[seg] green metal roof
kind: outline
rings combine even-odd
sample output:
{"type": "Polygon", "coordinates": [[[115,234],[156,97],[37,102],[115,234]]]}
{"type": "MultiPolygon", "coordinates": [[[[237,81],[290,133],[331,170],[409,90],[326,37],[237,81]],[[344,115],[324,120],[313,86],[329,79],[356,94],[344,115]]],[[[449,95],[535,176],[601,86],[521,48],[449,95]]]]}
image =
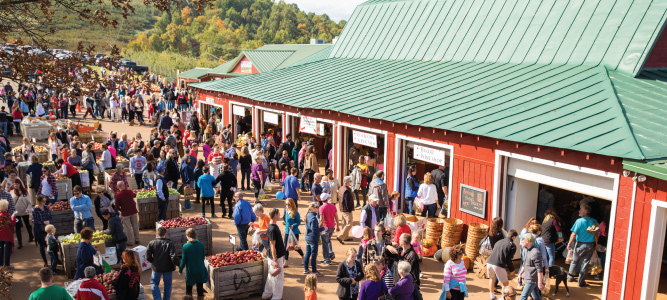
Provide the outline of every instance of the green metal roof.
{"type": "Polygon", "coordinates": [[[260,101],[281,103],[302,108],[324,108],[353,115],[414,125],[457,131],[507,140],[628,158],[641,159],[645,157],[622,110],[604,66],[591,68],[571,65],[534,65],[502,63],[395,61],[336,58],[265,73],[220,81],[199,83],[192,86],[208,90],[220,91],[260,101]]]}
{"type": "Polygon", "coordinates": [[[333,46],[329,45],[329,47],[327,47],[315,53],[292,64],[291,66],[295,66],[319,61],[326,59],[327,59],[333,49],[333,46]]]}
{"type": "Polygon", "coordinates": [[[258,48],[255,50],[278,51],[294,51],[293,55],[286,58],[276,69],[281,69],[290,66],[299,61],[317,53],[323,49],[332,48],[332,44],[269,44],[258,48]]]}
{"type": "Polygon", "coordinates": [[[639,73],[662,29],[667,15],[667,1],[637,0],[578,0],[574,1],[538,0],[409,0],[396,1],[371,0],[357,7],[343,31],[330,56],[334,58],[355,58],[400,60],[450,61],[587,65],[592,66],[602,65],[611,70],[617,70],[634,76],[639,73]]]}
{"type": "Polygon", "coordinates": [[[281,64],[290,56],[294,54],[294,51],[282,51],[260,50],[247,50],[242,52],[242,56],[246,57],[252,62],[254,66],[260,73],[264,72],[268,72],[274,70],[281,64]]]}
{"type": "Polygon", "coordinates": [[[623,165],[624,169],[652,177],[660,179],[667,181],[667,161],[663,160],[644,162],[640,161],[628,160],[624,160],[623,165]]]}
{"type": "Polygon", "coordinates": [[[212,69],[209,73],[209,74],[220,75],[227,75],[227,74],[236,63],[238,57],[237,57],[222,64],[212,69]]]}
{"type": "Polygon", "coordinates": [[[189,70],[179,73],[178,76],[179,78],[198,79],[199,79],[207,75],[211,70],[212,69],[206,68],[195,68],[190,70],[189,70]]]}

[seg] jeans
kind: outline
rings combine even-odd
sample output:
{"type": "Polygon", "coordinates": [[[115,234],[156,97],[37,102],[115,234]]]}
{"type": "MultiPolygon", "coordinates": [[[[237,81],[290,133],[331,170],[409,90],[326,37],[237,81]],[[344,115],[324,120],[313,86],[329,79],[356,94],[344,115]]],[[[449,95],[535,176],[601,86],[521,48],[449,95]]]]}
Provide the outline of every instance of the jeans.
{"type": "Polygon", "coordinates": [[[0,127],[3,131],[4,132],[4,136],[7,136],[8,135],[7,126],[7,122],[0,122],[0,127]]]}
{"type": "Polygon", "coordinates": [[[249,224],[238,224],[240,225],[236,225],[237,231],[238,236],[239,234],[240,243],[241,241],[241,246],[236,248],[242,250],[248,250],[247,236],[249,228],[249,224]]]}
{"type": "Polygon", "coordinates": [[[549,244],[545,244],[546,249],[548,256],[548,260],[549,266],[554,265],[555,256],[556,250],[554,242],[549,244]]]}
{"type": "Polygon", "coordinates": [[[202,197],[202,215],[205,215],[205,213],[207,201],[210,202],[211,209],[211,213],[212,215],[215,214],[214,202],[213,198],[215,197],[202,197]]]}
{"type": "Polygon", "coordinates": [[[317,261],[318,247],[318,243],[316,242],[312,243],[307,241],[306,244],[306,252],[304,258],[304,270],[308,272],[308,263],[310,259],[311,268],[313,273],[317,272],[317,261]]]}
{"type": "Polygon", "coordinates": [[[29,215],[24,215],[26,216],[16,216],[17,220],[15,229],[16,233],[16,236],[18,244],[20,247],[22,244],[22,232],[21,228],[25,226],[29,236],[29,240],[31,241],[35,238],[33,236],[32,227],[29,219],[29,215]]]}
{"type": "Polygon", "coordinates": [[[321,235],[322,246],[323,252],[323,260],[327,262],[331,262],[331,257],[334,253],[331,250],[331,237],[333,233],[335,228],[330,228],[326,230],[326,232],[321,235]]]}
{"type": "Polygon", "coordinates": [[[135,181],[138,189],[142,189],[144,188],[143,175],[142,173],[135,173],[134,176],[135,181]]]}
{"type": "Polygon", "coordinates": [[[13,241],[12,242],[4,241],[0,241],[0,266],[9,266],[10,264],[10,259],[12,251],[13,241]]]}
{"type": "Polygon", "coordinates": [[[258,249],[256,250],[261,253],[265,248],[268,251],[265,253],[267,257],[270,256],[269,253],[270,250],[269,245],[268,238],[267,240],[261,239],[261,243],[262,243],[258,249]]]}
{"type": "Polygon", "coordinates": [[[179,104],[179,110],[182,112],[184,112],[188,110],[188,105],[186,104],[179,104]]]}
{"type": "Polygon", "coordinates": [[[74,227],[75,233],[80,233],[84,227],[90,227],[94,232],[95,230],[94,224],[94,220],[91,216],[90,218],[84,219],[75,219],[74,223],[74,227]]]}
{"type": "Polygon", "coordinates": [[[534,300],[542,300],[541,296],[540,291],[538,287],[538,283],[525,283],[525,285],[522,291],[520,299],[522,300],[526,300],[529,296],[534,300]]]}
{"type": "Polygon", "coordinates": [[[421,215],[424,217],[428,214],[428,218],[434,218],[436,217],[437,203],[433,203],[433,204],[424,205],[424,208],[421,215]]]}
{"type": "Polygon", "coordinates": [[[368,187],[360,187],[360,190],[355,191],[354,196],[355,194],[356,202],[356,206],[360,206],[360,199],[362,196],[363,198],[363,205],[361,205],[361,206],[365,206],[367,202],[368,187]]]}
{"type": "Polygon", "coordinates": [[[175,101],[173,100],[168,100],[167,103],[167,109],[170,111],[172,111],[175,105],[175,101]]]}
{"type": "Polygon", "coordinates": [[[154,300],[170,300],[172,287],[172,272],[166,272],[162,273],[153,271],[151,275],[151,289],[154,300]],[[162,277],[164,280],[164,290],[163,297],[161,297],[159,286],[162,277]]]}
{"type": "Polygon", "coordinates": [[[224,217],[227,213],[227,209],[225,206],[225,199],[227,203],[227,207],[229,208],[229,216],[232,217],[233,213],[233,206],[232,202],[234,194],[232,191],[221,191],[220,198],[220,205],[222,208],[222,216],[224,217]]]}
{"type": "Polygon", "coordinates": [[[250,189],[251,185],[250,186],[251,169],[241,169],[242,178],[241,183],[241,188],[244,189],[250,189]]]}
{"type": "Polygon", "coordinates": [[[122,256],[123,250],[124,252],[127,246],[127,240],[124,241],[115,243],[117,259],[117,263],[121,264],[123,263],[122,256]]]}
{"type": "Polygon", "coordinates": [[[378,217],[377,215],[378,222],[385,222],[385,220],[387,213],[387,207],[378,207],[378,217]]]}
{"type": "Polygon", "coordinates": [[[164,201],[158,198],[158,220],[161,221],[166,219],[167,208],[168,204],[168,200],[164,201]]]}
{"type": "Polygon", "coordinates": [[[57,268],[58,260],[57,256],[54,252],[50,251],[49,250],[50,264],[50,270],[51,268],[52,272],[55,272],[57,268]]]}
{"type": "Polygon", "coordinates": [[[406,197],[405,200],[405,207],[404,211],[408,211],[406,212],[411,215],[415,215],[415,213],[413,209],[414,199],[416,198],[412,197],[406,197]]]}
{"type": "Polygon", "coordinates": [[[68,112],[66,108],[65,107],[61,107],[60,112],[60,118],[63,119],[68,119],[68,112]]]}
{"type": "Polygon", "coordinates": [[[301,186],[302,191],[310,191],[310,189],[311,185],[306,185],[305,183],[305,179],[306,181],[307,177],[302,171],[301,178],[301,183],[300,188],[301,186]]]}
{"type": "Polygon", "coordinates": [[[585,279],[588,272],[589,263],[594,250],[593,243],[584,243],[576,242],[574,249],[573,260],[570,265],[568,279],[572,278],[571,274],[572,275],[579,274],[578,283],[581,286],[586,284],[585,279]]]}

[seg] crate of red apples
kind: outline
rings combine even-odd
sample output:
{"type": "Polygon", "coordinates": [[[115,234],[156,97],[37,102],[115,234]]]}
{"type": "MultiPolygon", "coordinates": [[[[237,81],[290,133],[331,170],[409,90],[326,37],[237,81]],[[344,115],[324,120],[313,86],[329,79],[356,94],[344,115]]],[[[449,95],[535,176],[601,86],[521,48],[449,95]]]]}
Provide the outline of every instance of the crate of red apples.
{"type": "Polygon", "coordinates": [[[52,219],[51,223],[56,229],[56,234],[57,236],[70,234],[74,232],[74,213],[70,206],[69,201],[59,201],[52,204],[48,205],[50,212],[51,210],[52,219]]]}
{"type": "Polygon", "coordinates": [[[185,235],[185,231],[190,228],[194,229],[197,235],[197,239],[203,243],[204,243],[206,255],[210,255],[212,252],[212,225],[209,219],[201,217],[178,217],[156,223],[156,227],[163,227],[167,229],[167,236],[174,244],[178,256],[182,255],[182,246],[187,242],[187,238],[185,235]]]}
{"type": "Polygon", "coordinates": [[[245,250],[247,251],[227,252],[218,254],[207,257],[205,262],[209,276],[209,281],[205,286],[209,293],[209,296],[215,299],[237,298],[241,297],[248,298],[253,294],[261,294],[268,274],[268,264],[260,252],[253,250],[245,250]]]}

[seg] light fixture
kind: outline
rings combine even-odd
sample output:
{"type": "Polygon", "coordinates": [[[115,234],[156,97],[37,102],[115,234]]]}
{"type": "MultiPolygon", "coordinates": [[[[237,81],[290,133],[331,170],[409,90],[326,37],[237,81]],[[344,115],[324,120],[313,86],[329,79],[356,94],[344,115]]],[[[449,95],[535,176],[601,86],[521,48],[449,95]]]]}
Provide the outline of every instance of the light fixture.
{"type": "Polygon", "coordinates": [[[623,172],[623,176],[626,177],[630,176],[630,175],[632,172],[628,170],[624,170],[623,172]]]}
{"type": "Polygon", "coordinates": [[[647,180],[645,179],[647,179],[645,175],[641,175],[637,177],[637,182],[643,182],[647,180]]]}

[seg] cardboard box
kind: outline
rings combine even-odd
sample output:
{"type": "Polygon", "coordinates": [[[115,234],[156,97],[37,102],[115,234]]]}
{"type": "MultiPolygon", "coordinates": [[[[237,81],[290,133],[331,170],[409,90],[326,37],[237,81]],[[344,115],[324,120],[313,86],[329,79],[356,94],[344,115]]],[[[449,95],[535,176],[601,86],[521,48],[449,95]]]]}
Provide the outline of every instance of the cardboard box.
{"type": "Polygon", "coordinates": [[[410,228],[412,232],[412,233],[419,232],[425,230],[425,228],[427,220],[425,217],[418,217],[412,216],[409,218],[405,218],[408,219],[407,224],[410,228]],[[414,218],[418,219],[415,221],[411,221],[409,220],[414,220],[414,218]]]}
{"type": "Polygon", "coordinates": [[[114,265],[118,263],[118,261],[116,253],[116,247],[106,247],[106,253],[101,255],[103,260],[107,262],[110,265],[114,265]]]}
{"type": "Polygon", "coordinates": [[[104,244],[105,243],[100,243],[102,244],[93,244],[93,247],[101,254],[106,254],[106,248],[104,244]]]}
{"type": "Polygon", "coordinates": [[[141,268],[142,272],[147,270],[151,268],[151,263],[147,261],[146,256],[146,252],[147,248],[144,246],[138,246],[132,249],[131,249],[134,253],[141,268]]]}

